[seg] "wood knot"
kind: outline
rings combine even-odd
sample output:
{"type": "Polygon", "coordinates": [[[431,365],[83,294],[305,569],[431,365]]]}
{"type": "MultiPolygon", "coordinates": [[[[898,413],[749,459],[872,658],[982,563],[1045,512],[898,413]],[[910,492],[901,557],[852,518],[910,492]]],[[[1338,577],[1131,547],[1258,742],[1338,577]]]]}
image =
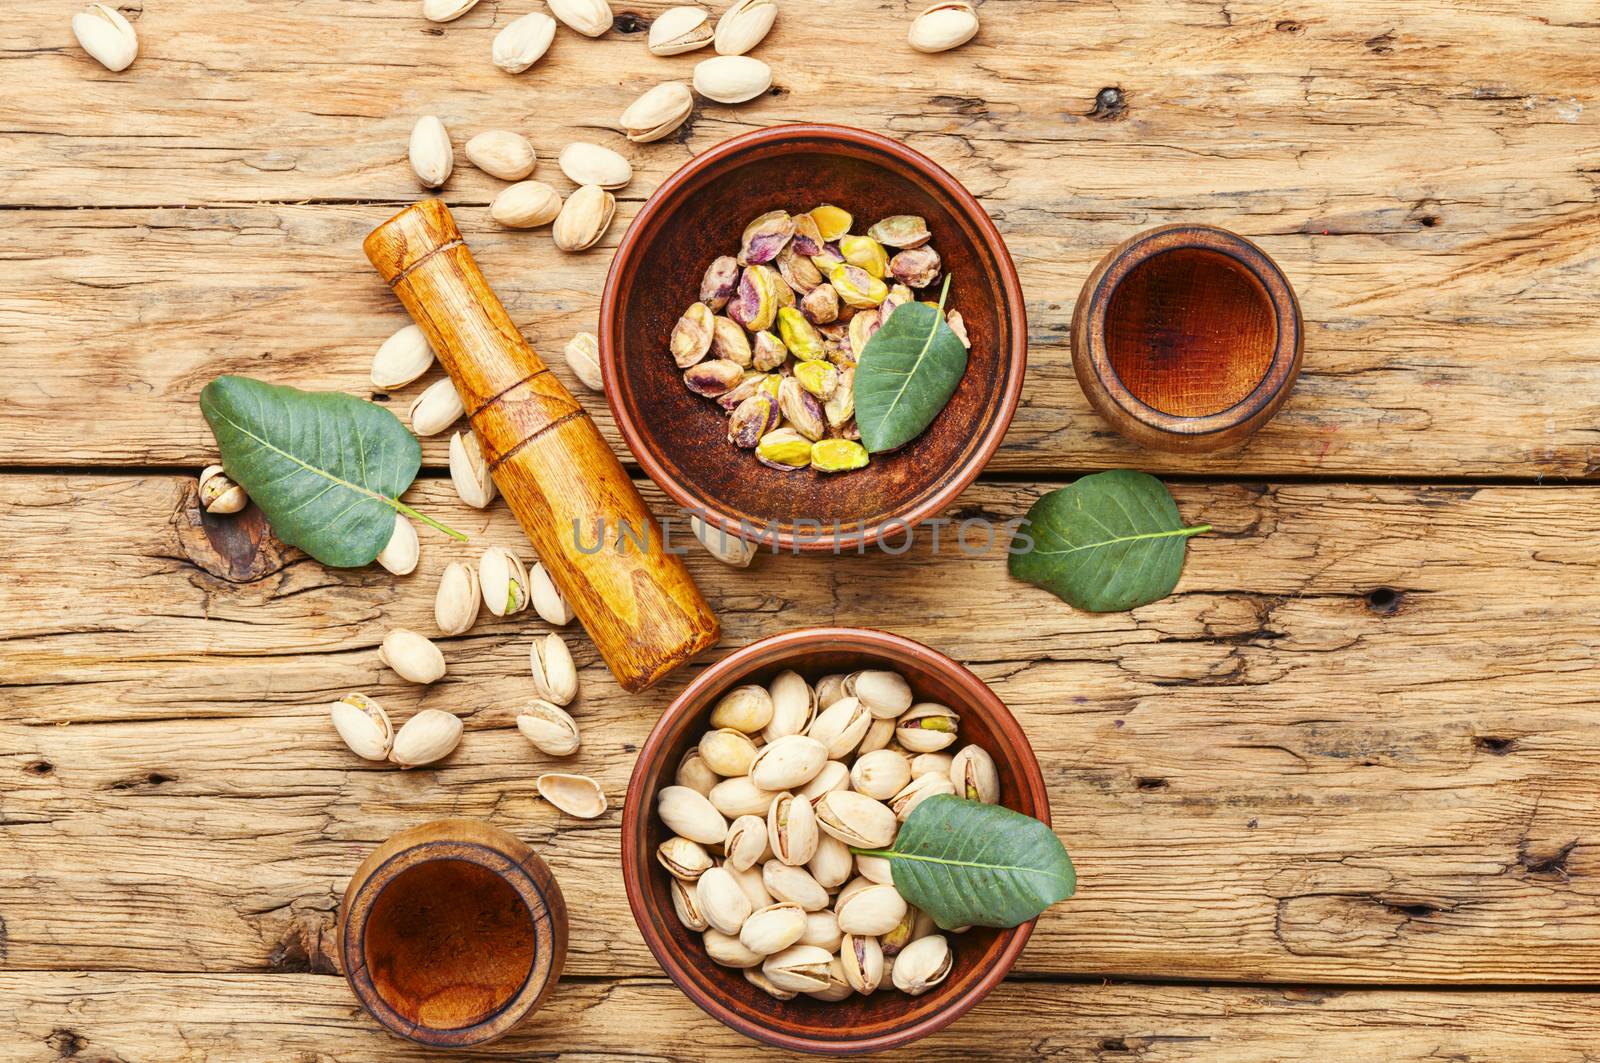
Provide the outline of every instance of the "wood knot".
{"type": "Polygon", "coordinates": [[[285,565],[289,549],[272,535],[270,526],[261,510],[253,503],[237,514],[217,516],[206,513],[199,504],[197,482],[189,478],[184,485],[172,518],[184,555],[197,566],[214,576],[235,583],[249,583],[280,571],[285,565]]]}
{"type": "Polygon", "coordinates": [[[1093,107],[1086,116],[1094,120],[1113,121],[1125,119],[1128,109],[1127,100],[1119,86],[1109,86],[1101,89],[1096,95],[1093,107]]]}
{"type": "Polygon", "coordinates": [[[1400,592],[1388,587],[1380,587],[1369,591],[1365,597],[1367,607],[1370,611],[1382,615],[1391,615],[1399,611],[1404,597],[1400,592]]]}
{"type": "Polygon", "coordinates": [[[66,1028],[54,1028],[45,1039],[45,1043],[62,1058],[73,1058],[86,1047],[87,1043],[83,1038],[74,1031],[66,1028]]]}
{"type": "Polygon", "coordinates": [[[1294,34],[1299,34],[1303,32],[1303,27],[1300,22],[1293,20],[1281,20],[1275,24],[1275,31],[1280,32],[1294,34]]]}
{"type": "Polygon", "coordinates": [[[613,27],[618,33],[629,34],[639,33],[647,29],[650,24],[648,20],[633,12],[625,12],[614,17],[613,27]]]}

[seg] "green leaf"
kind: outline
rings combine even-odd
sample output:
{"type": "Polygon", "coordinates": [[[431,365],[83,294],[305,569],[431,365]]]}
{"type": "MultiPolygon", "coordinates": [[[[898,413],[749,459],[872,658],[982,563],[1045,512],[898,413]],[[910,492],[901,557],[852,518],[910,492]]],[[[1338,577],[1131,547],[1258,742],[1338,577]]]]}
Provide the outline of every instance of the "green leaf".
{"type": "Polygon", "coordinates": [[[892,850],[855,850],[858,854],[889,859],[894,886],[907,901],[928,914],[945,930],[963,926],[1013,927],[1037,916],[1050,905],[1074,894],[1075,872],[1065,848],[1050,828],[1038,820],[1006,808],[947,795],[935,795],[917,805],[899,831],[892,850]]]}
{"type": "Polygon", "coordinates": [[[1172,592],[1182,570],[1188,537],[1210,531],[1210,525],[1185,526],[1168,489],[1153,476],[1132,470],[1114,470],[1085,476],[1068,487],[1045,494],[1030,509],[1012,544],[1009,566],[1010,574],[1051,591],[1074,607],[1091,612],[1124,611],[1162,599],[1172,592]]]}
{"type": "Polygon", "coordinates": [[[871,454],[894,450],[921,435],[950,400],[965,372],[968,359],[967,349],[946,322],[943,308],[950,281],[947,274],[937,309],[916,301],[900,304],[867,343],[858,361],[854,382],[855,414],[863,445],[871,454]]]}
{"type": "Polygon", "coordinates": [[[394,532],[396,511],[407,514],[462,540],[466,537],[398,501],[398,496],[410,486],[421,464],[420,442],[392,413],[374,404],[340,393],[306,392],[239,376],[220,376],[205,387],[200,396],[201,410],[217,439],[225,471],[263,511],[280,539],[332,567],[358,567],[372,562],[394,532]]]}

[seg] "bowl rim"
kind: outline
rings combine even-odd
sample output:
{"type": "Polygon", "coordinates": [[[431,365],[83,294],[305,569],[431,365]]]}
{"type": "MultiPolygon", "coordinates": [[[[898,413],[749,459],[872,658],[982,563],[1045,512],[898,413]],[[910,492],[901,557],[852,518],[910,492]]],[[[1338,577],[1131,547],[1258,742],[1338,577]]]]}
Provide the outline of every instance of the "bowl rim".
{"type": "Polygon", "coordinates": [[[926,667],[941,672],[971,694],[991,722],[1023,755],[1016,784],[1030,799],[1042,823],[1051,827],[1049,800],[1039,763],[1019,721],[982,679],[954,659],[913,639],[879,629],[832,626],[795,629],[759,639],[732,652],[699,674],[662,713],[641,748],[629,780],[621,824],[622,871],[630,910],[644,941],[666,974],[693,1003],[729,1028],[775,1047],[810,1053],[842,1055],[877,1052],[904,1045],[949,1026],[987,996],[1004,979],[1024,949],[1038,918],[999,932],[1003,946],[997,959],[975,984],[936,1013],[902,1029],[860,1041],[841,1042],[788,1033],[742,1017],[716,997],[703,991],[689,976],[682,958],[654,930],[646,913],[653,909],[646,895],[644,876],[653,872],[654,864],[641,868],[634,859],[631,838],[648,827],[649,810],[654,797],[643,792],[648,764],[661,759],[671,725],[698,701],[729,684],[751,661],[773,657],[774,663],[802,650],[838,647],[868,653],[908,655],[926,667]]]}
{"type": "Polygon", "coordinates": [[[999,269],[998,282],[1004,296],[1000,312],[1009,322],[1013,339],[1009,350],[998,352],[1012,368],[987,433],[947,479],[914,505],[870,525],[818,539],[776,526],[762,532],[760,541],[783,551],[838,552],[874,545],[887,535],[909,529],[946,508],[980,475],[1005,438],[1018,405],[1027,368],[1028,338],[1025,302],[1020,279],[1006,243],[985,208],[954,176],[926,155],[891,138],[859,128],[827,123],[797,123],[770,126],[730,137],[689,160],[656,188],[630,223],[613,256],[603,287],[598,341],[605,398],[625,443],[646,474],[681,508],[698,516],[708,526],[739,538],[740,522],[687,492],[644,443],[642,435],[618,395],[619,361],[617,319],[622,268],[638,251],[642,231],[677,189],[704,171],[753,147],[790,140],[823,139],[866,147],[893,156],[925,176],[969,218],[994,253],[999,269]]]}

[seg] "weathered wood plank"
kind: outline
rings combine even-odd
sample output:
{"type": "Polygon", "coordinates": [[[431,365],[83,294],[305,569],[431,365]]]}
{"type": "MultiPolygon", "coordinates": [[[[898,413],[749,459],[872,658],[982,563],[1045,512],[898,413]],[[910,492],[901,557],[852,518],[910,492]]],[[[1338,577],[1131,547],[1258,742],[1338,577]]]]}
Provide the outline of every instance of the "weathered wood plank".
{"type": "MultiPolygon", "coordinates": [[[[1593,983],[1600,975],[1591,696],[1600,644],[1600,591],[1593,582],[1593,500],[1588,488],[1188,487],[1176,491],[1184,515],[1213,522],[1218,532],[1196,541],[1176,596],[1130,615],[1086,616],[1006,577],[1001,556],[934,555],[927,535],[902,557],[764,558],[742,573],[691,553],[692,569],[725,621],[727,647],[788,627],[828,622],[885,626],[931,643],[975,667],[1024,721],[1047,776],[1056,824],[1078,862],[1083,892],[1047,914],[1022,961],[1024,971],[1265,980],[1593,983]]],[[[635,751],[682,680],[638,698],[622,697],[577,631],[585,744],[573,765],[602,781],[614,810],[593,825],[562,820],[532,794],[531,779],[544,763],[511,727],[517,706],[532,695],[524,661],[536,621],[493,622],[444,644],[452,673],[426,692],[395,682],[372,653],[390,623],[431,631],[433,583],[446,561],[472,552],[426,535],[422,568],[404,580],[373,570],[334,573],[295,557],[237,585],[197,568],[183,481],[165,478],[13,476],[0,478],[6,720],[0,728],[0,906],[13,967],[232,971],[296,967],[317,951],[349,873],[365,850],[398,827],[447,813],[488,817],[541,847],[575,901],[572,971],[592,976],[655,971],[627,913],[616,860],[618,814],[635,751]],[[327,726],[322,704],[350,688],[370,690],[400,719],[420,705],[449,708],[468,718],[464,746],[439,769],[399,773],[355,761],[327,726]]],[[[410,499],[485,542],[519,542],[505,510],[466,511],[441,481],[424,481],[410,499]]],[[[958,515],[1012,519],[1044,485],[986,485],[969,492],[958,515]]]]}
{"type": "MultiPolygon", "coordinates": [[[[1594,190],[1597,27],[1561,4],[1407,5],[1076,4],[1069,19],[1039,0],[989,4],[978,44],[938,58],[881,48],[870,65],[816,41],[874,40],[901,32],[906,12],[837,0],[786,12],[762,52],[777,65],[779,93],[742,109],[705,105],[682,136],[656,146],[623,145],[639,169],[603,250],[574,258],[553,252],[546,235],[492,232],[481,208],[497,185],[464,163],[446,190],[514,315],[549,352],[592,321],[609,251],[641,200],[672,168],[735,131],[783,121],[842,118],[904,138],[948,165],[985,200],[1009,239],[1029,295],[1033,361],[1022,408],[995,468],[1042,471],[1135,464],[1161,469],[1278,474],[1593,476],[1600,466],[1590,379],[1600,349],[1589,298],[1600,275],[1594,190]],[[1139,228],[1175,219],[1220,222],[1261,241],[1297,284],[1309,324],[1305,375],[1283,414],[1239,454],[1199,460],[1146,454],[1115,437],[1089,410],[1071,375],[1065,335],[1076,288],[1102,252],[1139,228]]],[[[377,0],[355,12],[334,0],[310,0],[289,10],[261,0],[229,0],[203,10],[153,6],[141,19],[142,59],[120,77],[100,71],[72,44],[60,11],[28,7],[0,54],[8,82],[41,86],[1,133],[0,205],[140,209],[6,212],[10,269],[0,281],[1,371],[18,380],[0,428],[0,458],[13,464],[201,464],[212,444],[193,402],[201,385],[222,370],[365,393],[369,352],[403,317],[359,256],[359,237],[418,189],[404,162],[405,133],[419,112],[440,112],[461,139],[490,124],[527,129],[548,160],[572,137],[621,138],[597,129],[654,79],[685,75],[693,58],[655,59],[633,32],[588,42],[564,31],[546,61],[519,79],[501,74],[485,58],[495,28],[516,13],[487,5],[442,28],[421,21],[414,0],[377,0]],[[77,429],[84,408],[94,407],[97,432],[77,429]]]]}
{"type": "MultiPolygon", "coordinates": [[[[1067,1063],[1198,1063],[1278,1063],[1290,1059],[1358,1059],[1410,1063],[1447,1059],[1468,1063],[1588,1063],[1600,1033],[1591,996],[1578,993],[1275,990],[1245,988],[1007,983],[949,1029],[879,1059],[935,1061],[1002,1060],[1045,1057],[1067,1063]]],[[[0,1021],[8,1036],[4,1058],[21,1063],[44,1063],[68,1056],[135,1063],[262,1059],[317,1063],[381,1059],[422,1063],[439,1056],[390,1037],[360,1011],[340,978],[310,975],[11,974],[0,974],[0,986],[14,1005],[0,1021]]],[[[763,1049],[703,1015],[667,981],[564,982],[543,1010],[499,1043],[455,1055],[465,1058],[596,1060],[628,1059],[718,1061],[807,1058],[763,1049]]]]}

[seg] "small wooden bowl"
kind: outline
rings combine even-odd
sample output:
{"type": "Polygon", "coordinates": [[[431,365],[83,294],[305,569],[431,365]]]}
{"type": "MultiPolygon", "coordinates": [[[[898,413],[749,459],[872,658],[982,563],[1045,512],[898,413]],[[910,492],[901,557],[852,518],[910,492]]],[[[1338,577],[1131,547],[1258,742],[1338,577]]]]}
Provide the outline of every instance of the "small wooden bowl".
{"type": "Polygon", "coordinates": [[[381,844],[358,867],[344,895],[338,941],[347,980],[362,1006],[390,1032],[429,1047],[464,1047],[499,1038],[542,1003],[559,980],[566,956],[568,921],[561,889],[544,862],[526,845],[503,830],[473,819],[442,819],[400,831],[381,844]]]}
{"type": "Polygon", "coordinates": [[[925,156],[883,136],[836,125],[787,125],[742,134],[703,152],[661,184],[632,222],[616,253],[603,291],[599,340],[606,395],[622,435],[643,469],[678,505],[731,534],[765,529],[781,548],[823,551],[869,544],[941,511],[975,478],[1001,442],[1019,399],[1026,362],[1027,329],[1020,283],[1004,242],[982,207],[956,179],[925,156]],[[893,454],[876,455],[865,470],[836,475],[769,469],[725,440],[726,417],[713,403],[688,391],[667,348],[672,327],[698,296],[703,273],[717,256],[736,253],[744,226],[773,208],[802,212],[829,202],[854,214],[858,232],[885,215],[916,214],[925,217],[951,283],[948,307],[962,313],[971,342],[968,370],[947,406],[920,437],[893,454]]]}
{"type": "Polygon", "coordinates": [[[1097,411],[1121,433],[1139,443],[1170,451],[1205,452],[1238,445],[1271,418],[1287,397],[1300,370],[1303,326],[1297,297],[1283,273],[1265,252],[1243,237],[1210,225],[1166,225],[1140,233],[1111,251],[1097,265],[1080,291],[1070,329],[1074,368],[1083,391],[1097,411]]]}
{"type": "Polygon", "coordinates": [[[987,685],[960,664],[920,643],[882,631],[849,628],[815,628],[792,631],[760,640],[732,653],[697,677],[663,714],[640,753],[628,789],[622,821],[622,862],[630,908],[645,940],[666,973],[701,1009],[742,1034],[786,1049],[829,1054],[876,1052],[905,1044],[951,1024],[999,984],[1019,956],[1034,926],[1032,921],[1010,929],[975,928],[950,938],[956,962],[946,982],[916,998],[891,989],[830,1004],[802,996],[782,1003],[747,982],[739,971],[716,965],[707,957],[699,934],[686,929],[675,915],[667,874],[655,860],[655,848],[670,835],[654,813],[655,794],[673,780],[679,761],[707,728],[710,710],[721,693],[744,682],[768,683],[778,672],[792,668],[811,680],[823,674],[877,667],[897,669],[908,679],[918,700],[938,701],[960,714],[960,737],[952,750],[973,742],[991,753],[1000,774],[1000,804],[1050,823],[1048,798],[1038,763],[1018,722],[987,685]]]}

